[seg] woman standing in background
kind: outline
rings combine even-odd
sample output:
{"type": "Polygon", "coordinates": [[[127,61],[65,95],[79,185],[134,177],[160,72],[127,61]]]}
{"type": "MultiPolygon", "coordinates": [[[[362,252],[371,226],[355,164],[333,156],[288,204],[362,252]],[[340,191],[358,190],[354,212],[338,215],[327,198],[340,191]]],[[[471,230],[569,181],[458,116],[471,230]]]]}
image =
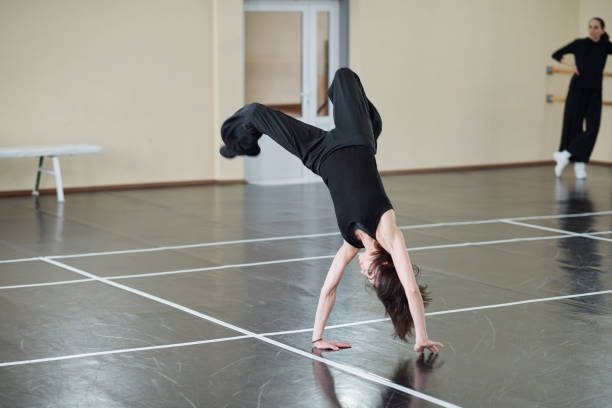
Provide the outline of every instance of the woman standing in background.
{"type": "Polygon", "coordinates": [[[574,162],[575,175],[577,179],[586,179],[586,164],[589,160],[598,134],[601,116],[603,71],[608,54],[612,54],[612,44],[605,30],[605,22],[600,18],[596,17],[589,20],[589,34],[587,38],[578,39],[553,53],[552,57],[561,63],[572,67],[574,71],[566,99],[560,147],[553,155],[556,162],[555,175],[560,177],[564,168],[570,161],[574,162]],[[574,54],[575,60],[575,65],[566,60],[564,54],[574,54]],[[583,124],[586,120],[586,126],[583,130],[583,124]]]}

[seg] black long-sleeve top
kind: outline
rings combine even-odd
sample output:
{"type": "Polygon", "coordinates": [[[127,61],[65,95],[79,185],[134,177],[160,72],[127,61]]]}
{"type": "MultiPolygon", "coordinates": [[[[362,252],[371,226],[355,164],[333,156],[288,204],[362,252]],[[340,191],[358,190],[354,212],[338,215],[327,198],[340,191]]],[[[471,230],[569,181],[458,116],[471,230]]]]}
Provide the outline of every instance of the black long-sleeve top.
{"type": "Polygon", "coordinates": [[[552,54],[552,58],[560,62],[562,58],[565,54],[574,54],[576,64],[579,74],[572,77],[572,85],[582,88],[591,88],[602,89],[603,72],[606,62],[607,55],[612,53],[612,43],[606,40],[602,40],[595,42],[588,37],[586,38],[577,39],[556,51],[552,54]]]}

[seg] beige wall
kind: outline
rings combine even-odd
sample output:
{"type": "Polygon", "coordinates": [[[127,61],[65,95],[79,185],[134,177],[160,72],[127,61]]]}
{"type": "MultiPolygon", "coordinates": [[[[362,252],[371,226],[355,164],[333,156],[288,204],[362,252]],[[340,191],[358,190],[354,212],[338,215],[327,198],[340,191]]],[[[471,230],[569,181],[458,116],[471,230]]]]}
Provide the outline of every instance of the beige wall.
{"type": "MultiPolygon", "coordinates": [[[[112,1],[76,0],[7,0],[0,3],[0,146],[57,143],[99,143],[105,148],[101,155],[63,158],[62,165],[66,187],[243,178],[242,160],[219,160],[219,125],[244,102],[243,0],[112,1]]],[[[612,3],[607,0],[350,0],[350,65],[360,73],[367,91],[383,114],[384,126],[378,159],[382,170],[423,168],[549,160],[558,143],[563,105],[544,103],[546,93],[565,94],[569,77],[545,75],[545,66],[555,64],[550,55],[553,50],[578,36],[584,36],[587,18],[598,14],[612,24],[612,3]]],[[[35,159],[1,159],[0,164],[0,192],[32,188],[35,159]]],[[[612,162],[612,108],[604,107],[601,134],[592,158],[612,162]]],[[[603,98],[612,99],[612,79],[606,79],[603,98]]],[[[45,176],[42,188],[53,187],[49,176],[45,176]]]]}
{"type": "MultiPolygon", "coordinates": [[[[239,100],[232,100],[231,84],[220,99],[213,82],[215,72],[232,73],[242,78],[243,68],[232,69],[236,57],[216,54],[215,40],[235,41],[239,49],[242,39],[241,24],[236,24],[235,10],[240,20],[242,13],[242,0],[222,1],[219,8],[213,0],[150,1],[41,0],[17,1],[0,2],[0,146],[10,146],[34,144],[93,143],[102,145],[104,150],[101,155],[67,157],[62,159],[64,182],[67,187],[181,181],[220,178],[242,178],[242,163],[227,164],[225,174],[215,165],[218,134],[213,127],[217,124],[215,115],[226,114],[242,102],[242,86],[239,91],[239,100]],[[215,110],[215,103],[224,103],[232,108],[215,110]],[[213,18],[216,8],[220,14],[217,19],[213,18]],[[223,23],[213,27],[213,20],[223,23]]],[[[32,188],[36,159],[2,159],[0,163],[0,191],[32,188]]],[[[43,176],[42,188],[53,187],[51,177],[43,176]]]]}
{"type": "Polygon", "coordinates": [[[379,167],[384,170],[549,160],[558,142],[562,106],[545,104],[545,95],[559,80],[545,76],[545,67],[555,62],[549,57],[553,50],[576,36],[579,5],[575,0],[475,0],[465,1],[443,0],[387,0],[382,8],[379,1],[355,0],[351,2],[351,65],[359,72],[368,93],[381,112],[384,124],[379,151],[379,167]]]}
{"type": "Polygon", "coordinates": [[[213,67],[213,119],[205,131],[204,138],[212,141],[213,149],[202,152],[201,160],[214,163],[214,173],[212,178],[216,180],[240,180],[244,178],[243,159],[228,160],[221,157],[218,152],[222,143],[219,132],[224,119],[232,114],[244,104],[244,53],[243,49],[244,37],[243,0],[213,0],[213,54],[210,61],[213,67]]]}

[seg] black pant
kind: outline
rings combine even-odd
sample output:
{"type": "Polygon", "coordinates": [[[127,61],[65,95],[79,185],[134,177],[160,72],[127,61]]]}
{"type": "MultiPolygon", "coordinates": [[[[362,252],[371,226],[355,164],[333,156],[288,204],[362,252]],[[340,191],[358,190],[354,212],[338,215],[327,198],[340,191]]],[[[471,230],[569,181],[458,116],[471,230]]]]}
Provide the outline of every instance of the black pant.
{"type": "Polygon", "coordinates": [[[221,130],[222,139],[228,148],[241,156],[257,150],[257,141],[264,133],[288,151],[301,159],[305,166],[317,174],[320,165],[328,154],[342,147],[357,145],[371,146],[376,152],[376,141],[382,129],[382,121],[375,107],[367,98],[358,76],[348,68],[341,68],[336,73],[333,81],[328,90],[328,95],[333,105],[333,115],[336,128],[329,132],[302,122],[281,112],[258,103],[251,103],[240,109],[223,123],[221,130]]]}
{"type": "Polygon", "coordinates": [[[602,102],[602,89],[580,88],[571,83],[566,100],[561,141],[559,151],[566,150],[571,153],[570,160],[576,162],[588,162],[594,146],[598,133],[600,125],[602,102]],[[583,123],[587,124],[583,131],[583,123]]]}

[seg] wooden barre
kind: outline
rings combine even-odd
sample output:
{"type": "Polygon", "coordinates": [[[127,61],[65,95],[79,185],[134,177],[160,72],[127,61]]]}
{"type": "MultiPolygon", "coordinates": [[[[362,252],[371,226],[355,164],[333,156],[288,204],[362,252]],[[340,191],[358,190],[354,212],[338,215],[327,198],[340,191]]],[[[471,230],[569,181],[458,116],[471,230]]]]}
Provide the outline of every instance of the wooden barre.
{"type": "MultiPolygon", "coordinates": [[[[567,98],[563,97],[555,97],[555,96],[551,94],[547,94],[546,97],[546,101],[547,103],[560,102],[565,102],[567,98]]],[[[612,106],[612,101],[602,101],[602,105],[612,106]]]]}
{"type": "MultiPolygon", "coordinates": [[[[546,72],[549,76],[555,73],[574,74],[574,71],[571,69],[560,68],[556,68],[552,66],[547,66],[546,68],[546,72]]],[[[612,72],[603,72],[603,76],[606,77],[612,77],[612,72]]]]}

